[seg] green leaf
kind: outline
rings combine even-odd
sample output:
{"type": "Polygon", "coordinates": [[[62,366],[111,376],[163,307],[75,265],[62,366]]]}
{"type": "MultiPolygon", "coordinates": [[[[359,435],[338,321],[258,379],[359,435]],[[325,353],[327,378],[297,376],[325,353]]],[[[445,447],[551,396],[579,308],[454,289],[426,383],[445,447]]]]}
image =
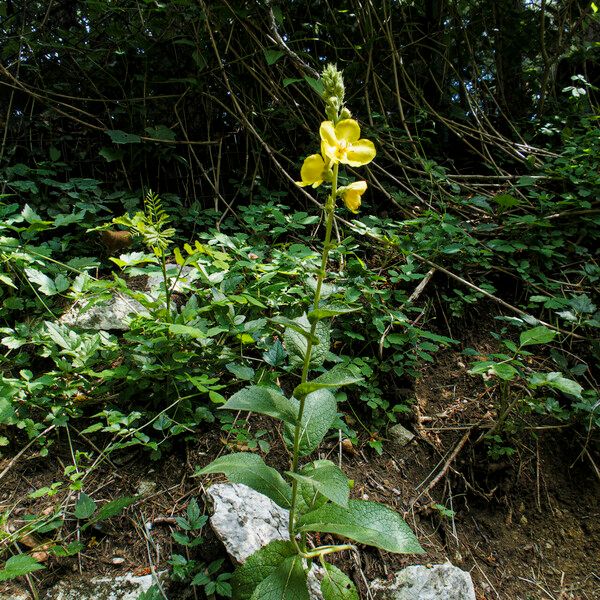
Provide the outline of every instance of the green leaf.
{"type": "Polygon", "coordinates": [[[363,380],[363,378],[355,375],[351,370],[344,366],[340,365],[336,365],[329,371],[321,375],[312,381],[301,384],[296,387],[292,395],[296,398],[300,398],[310,393],[320,389],[329,388],[338,388],[342,386],[354,384],[363,380]]]}
{"type": "Polygon", "coordinates": [[[292,319],[282,316],[278,316],[270,319],[274,323],[286,326],[286,331],[291,330],[312,341],[313,344],[319,344],[319,338],[315,335],[310,334],[311,327],[310,323],[302,317],[292,319]]]}
{"type": "Polygon", "coordinates": [[[297,523],[299,531],[314,531],[339,535],[363,544],[371,545],[390,552],[401,553],[420,553],[424,552],[415,536],[403,519],[395,512],[384,505],[369,501],[351,500],[347,509],[341,507],[334,504],[328,504],[302,516],[297,523]]]}
{"type": "MultiPolygon", "coordinates": [[[[335,420],[337,413],[337,403],[334,395],[329,390],[321,389],[306,395],[304,412],[302,417],[300,439],[300,455],[303,456],[310,454],[317,448],[335,420]]],[[[294,427],[286,423],[284,431],[284,435],[287,443],[291,446],[294,434],[294,427]]]]}
{"type": "Polygon", "coordinates": [[[166,141],[174,141],[176,138],[176,134],[168,127],[164,125],[160,125],[153,127],[146,127],[145,131],[150,138],[166,141]]]}
{"type": "Polygon", "coordinates": [[[324,89],[323,85],[321,81],[316,79],[309,76],[305,76],[304,79],[313,89],[319,96],[322,96],[324,89]]]}
{"type": "Polygon", "coordinates": [[[250,556],[243,565],[239,566],[235,571],[232,577],[231,581],[233,592],[233,597],[239,600],[246,600],[250,599],[254,591],[259,584],[270,575],[287,559],[297,555],[296,550],[291,542],[287,541],[276,540],[265,546],[250,556]]]}
{"type": "Polygon", "coordinates": [[[102,506],[92,519],[85,524],[81,529],[84,530],[93,524],[113,517],[118,515],[126,508],[138,500],[138,496],[133,497],[121,497],[109,502],[102,506]]]}
{"type": "Polygon", "coordinates": [[[50,278],[36,269],[30,268],[25,268],[24,270],[28,280],[38,285],[41,293],[49,296],[56,295],[59,291],[56,286],[54,281],[50,278]]]}
{"type": "Polygon", "coordinates": [[[283,87],[286,87],[293,84],[298,83],[303,81],[303,79],[299,78],[286,78],[284,79],[283,80],[283,87]]]}
{"type": "Polygon", "coordinates": [[[277,50],[264,49],[264,53],[266,61],[268,65],[272,65],[276,63],[280,58],[284,56],[285,53],[283,51],[277,50]]]}
{"type": "Polygon", "coordinates": [[[543,386],[558,390],[564,393],[580,398],[582,397],[583,387],[575,381],[565,377],[559,372],[551,372],[547,373],[533,373],[529,379],[529,383],[533,388],[543,386]]]}
{"type": "Polygon", "coordinates": [[[0,397],[0,425],[12,425],[16,423],[17,419],[15,411],[13,405],[9,399],[0,397]]]}
{"type": "Polygon", "coordinates": [[[123,159],[123,151],[120,149],[108,147],[103,147],[99,152],[99,156],[103,157],[108,163],[119,160],[123,159]]]}
{"type": "Polygon", "coordinates": [[[255,588],[250,600],[309,600],[309,596],[307,582],[307,575],[304,569],[301,556],[296,555],[285,559],[278,567],[255,588]]]}
{"type": "Polygon", "coordinates": [[[558,333],[543,326],[539,326],[525,331],[520,334],[520,346],[522,347],[530,345],[543,344],[551,342],[558,333]]]}
{"type": "Polygon", "coordinates": [[[267,364],[276,367],[281,365],[284,361],[287,354],[280,340],[278,338],[269,349],[263,354],[263,358],[267,364]]]}
{"type": "Polygon", "coordinates": [[[199,328],[187,325],[179,324],[169,324],[169,332],[175,335],[186,335],[191,337],[195,339],[203,339],[207,338],[207,334],[199,328]]]}
{"type": "Polygon", "coordinates": [[[121,130],[106,130],[105,133],[110,137],[112,142],[116,144],[129,144],[140,143],[141,139],[138,135],[127,133],[121,130]]]}
{"type": "Polygon", "coordinates": [[[78,519],[87,519],[95,512],[96,508],[96,503],[86,494],[82,492],[79,496],[78,500],[76,504],[74,512],[74,516],[78,519]]]}
{"type": "Polygon", "coordinates": [[[311,339],[313,344],[311,350],[310,366],[314,369],[322,366],[330,346],[330,324],[320,320],[316,325],[315,336],[306,333],[311,331],[311,325],[306,315],[303,315],[295,319],[286,327],[284,334],[284,343],[290,357],[290,363],[294,366],[303,364],[308,345],[308,339],[311,339]]]}
{"type": "Polygon", "coordinates": [[[468,372],[470,374],[491,375],[495,375],[506,381],[512,380],[518,373],[517,369],[513,366],[507,363],[496,363],[493,361],[482,361],[474,364],[468,372]]]}
{"type": "Polygon", "coordinates": [[[295,403],[276,390],[262,386],[250,386],[239,391],[229,398],[225,404],[218,408],[222,409],[247,411],[262,414],[282,420],[295,426],[297,420],[298,410],[295,403]]]}
{"type": "Polygon", "coordinates": [[[194,476],[216,473],[223,473],[231,482],[244,484],[265,495],[281,507],[289,508],[291,500],[291,488],[284,480],[277,470],[266,465],[261,457],[257,454],[241,452],[222,456],[213,461],[205,467],[197,471],[194,476]]]}
{"type": "Polygon", "coordinates": [[[356,587],[346,574],[332,564],[325,563],[325,568],[326,572],[321,584],[321,592],[323,596],[323,600],[359,600],[359,596],[356,587]]]}
{"type": "Polygon", "coordinates": [[[233,374],[239,379],[248,381],[253,379],[255,373],[253,369],[247,366],[236,364],[238,363],[228,363],[226,366],[227,370],[233,374]]]}
{"type": "Polygon", "coordinates": [[[333,502],[345,508],[348,506],[349,490],[349,481],[345,474],[333,463],[328,460],[317,460],[304,467],[300,473],[287,472],[287,475],[296,480],[300,483],[309,486],[333,502]]]}
{"type": "Polygon", "coordinates": [[[353,312],[360,310],[360,307],[338,306],[332,305],[330,306],[324,306],[312,311],[308,312],[308,319],[311,323],[319,320],[353,312]]]}
{"type": "Polygon", "coordinates": [[[30,556],[26,554],[20,554],[11,557],[7,560],[4,567],[0,572],[0,581],[10,580],[30,573],[36,571],[46,568],[30,556]]]}

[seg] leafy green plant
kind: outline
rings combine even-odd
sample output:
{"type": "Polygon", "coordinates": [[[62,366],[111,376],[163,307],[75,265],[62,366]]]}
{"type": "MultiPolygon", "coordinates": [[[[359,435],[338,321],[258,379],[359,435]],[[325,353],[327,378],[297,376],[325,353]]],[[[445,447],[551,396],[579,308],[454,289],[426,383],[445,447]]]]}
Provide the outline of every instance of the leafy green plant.
{"type": "Polygon", "coordinates": [[[202,586],[207,597],[215,595],[226,597],[231,597],[232,591],[228,581],[231,577],[231,573],[225,572],[219,573],[225,559],[218,559],[207,564],[191,559],[188,551],[200,545],[204,542],[201,532],[209,517],[201,514],[196,498],[191,499],[187,508],[185,517],[177,517],[176,522],[181,531],[172,532],[173,540],[185,548],[189,555],[173,554],[168,563],[173,567],[171,578],[175,581],[185,582],[190,581],[192,586],[202,586]]]}
{"type": "Polygon", "coordinates": [[[326,181],[332,186],[324,207],[325,238],[319,267],[317,271],[311,311],[294,318],[280,316],[272,320],[285,328],[283,336],[291,369],[300,372],[299,382],[287,398],[278,387],[256,385],[242,389],[225,402],[222,409],[253,412],[273,417],[283,422],[284,439],[291,454],[291,466],[284,476],[253,453],[238,453],[222,456],[198,471],[198,476],[222,472],[231,481],[245,484],[266,495],[279,505],[289,510],[289,541],[273,542],[255,553],[244,565],[236,570],[232,579],[234,598],[257,598],[308,599],[307,572],[313,561],[319,560],[325,570],[321,591],[327,600],[341,597],[357,598],[356,588],[346,575],[325,561],[326,555],[354,548],[348,543],[309,547],[307,534],[311,532],[329,533],[393,552],[422,552],[418,541],[400,516],[382,504],[349,498],[350,481],[339,468],[329,460],[314,460],[302,466],[300,460],[316,451],[337,416],[337,402],[332,390],[359,382],[361,378],[349,364],[342,362],[327,371],[324,366],[330,353],[330,318],[359,310],[356,306],[330,303],[325,282],[329,254],[332,248],[332,232],[336,200],[340,197],[350,211],[357,212],[367,184],[361,181],[338,187],[339,165],[361,166],[368,163],[376,156],[372,142],[360,138],[360,129],[344,105],[344,86],[341,74],[334,66],[327,66],[322,77],[327,120],[321,124],[322,153],[309,156],[302,165],[300,185],[317,187],[326,181]],[[311,379],[311,371],[320,371],[319,375],[311,379]]]}

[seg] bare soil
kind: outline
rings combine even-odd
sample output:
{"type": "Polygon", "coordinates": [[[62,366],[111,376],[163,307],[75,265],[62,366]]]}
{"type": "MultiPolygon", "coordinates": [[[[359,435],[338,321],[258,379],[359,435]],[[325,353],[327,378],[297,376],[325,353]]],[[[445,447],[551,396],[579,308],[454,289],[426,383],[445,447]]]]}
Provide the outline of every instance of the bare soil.
{"type": "MultiPolygon", "coordinates": [[[[322,455],[337,460],[341,452],[344,470],[355,482],[353,496],[384,502],[404,515],[427,552],[424,556],[393,556],[371,548],[361,548],[359,561],[354,555],[338,556],[338,564],[349,572],[367,599],[365,581],[378,577],[390,578],[396,570],[411,564],[430,564],[448,561],[472,573],[478,600],[586,600],[600,598],[600,452],[583,431],[537,417],[515,422],[509,444],[516,452],[492,461],[481,438],[497,418],[497,389],[486,387],[481,379],[469,376],[459,348],[438,352],[435,363],[424,369],[414,388],[415,412],[403,425],[417,434],[410,444],[400,449],[388,442],[381,457],[365,445],[348,453],[334,437],[323,446],[322,455]]],[[[201,498],[206,480],[191,477],[196,467],[205,465],[228,448],[217,425],[186,445],[178,442],[166,458],[153,463],[144,451],[130,451],[114,454],[85,478],[85,491],[100,504],[106,500],[142,493],[141,499],[119,516],[81,534],[86,549],[76,557],[46,557],[46,570],[30,575],[30,583],[40,594],[61,579],[133,571],[139,574],[166,567],[171,552],[186,553],[173,543],[174,517],[183,515],[191,497],[201,498]]],[[[63,485],[55,496],[29,499],[30,492],[64,479],[64,467],[72,463],[70,446],[63,432],[47,458],[40,458],[33,450],[15,462],[0,483],[0,511],[8,516],[6,527],[13,530],[22,526],[28,514],[48,514],[62,506],[73,507],[76,496],[63,485]]],[[[286,467],[287,459],[275,423],[258,417],[251,424],[270,430],[272,450],[265,459],[272,465],[286,467]]],[[[208,562],[224,555],[222,547],[206,527],[204,544],[193,550],[193,558],[208,562]]],[[[72,448],[97,454],[93,446],[103,441],[81,437],[72,438],[72,448]]],[[[76,522],[71,520],[60,530],[61,542],[77,540],[76,522]]],[[[467,344],[482,352],[492,350],[493,343],[474,334],[467,344]]],[[[172,600],[186,597],[182,588],[173,583],[168,594],[172,600]]],[[[11,463],[10,454],[0,459],[0,473],[11,463]]],[[[35,541],[41,545],[55,533],[51,532],[35,541]]],[[[13,584],[3,583],[0,590],[16,589],[13,584]]],[[[31,549],[22,542],[21,551],[31,549]]],[[[18,584],[27,590],[27,581],[18,584]]]]}

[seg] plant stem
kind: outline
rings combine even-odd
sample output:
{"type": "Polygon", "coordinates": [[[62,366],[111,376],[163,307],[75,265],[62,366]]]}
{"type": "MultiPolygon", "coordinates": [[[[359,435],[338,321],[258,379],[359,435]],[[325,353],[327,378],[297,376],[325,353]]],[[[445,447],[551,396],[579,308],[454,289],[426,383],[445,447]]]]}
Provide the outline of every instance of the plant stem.
{"type": "Polygon", "coordinates": [[[163,281],[165,288],[166,310],[166,318],[167,322],[171,323],[171,311],[170,307],[171,293],[170,289],[168,276],[167,276],[165,251],[161,249],[160,259],[161,261],[161,268],[163,277],[163,281]]]}
{"type": "MultiPolygon", "coordinates": [[[[326,231],[322,254],[321,266],[317,276],[317,282],[312,310],[318,310],[322,287],[326,274],[328,256],[331,245],[331,240],[337,191],[338,173],[339,166],[337,162],[333,167],[332,188],[324,209],[326,224],[326,231]]],[[[305,404],[306,396],[301,396],[299,400],[299,410],[294,435],[294,439],[291,471],[296,474],[298,467],[300,438],[301,434],[301,425],[305,404]]],[[[307,344],[301,378],[301,383],[307,383],[314,338],[318,321],[314,320],[311,325],[310,336],[307,340],[307,344]]],[[[295,534],[295,519],[297,504],[298,483],[295,478],[292,482],[292,492],[288,531],[291,539],[296,545],[295,534]]]]}

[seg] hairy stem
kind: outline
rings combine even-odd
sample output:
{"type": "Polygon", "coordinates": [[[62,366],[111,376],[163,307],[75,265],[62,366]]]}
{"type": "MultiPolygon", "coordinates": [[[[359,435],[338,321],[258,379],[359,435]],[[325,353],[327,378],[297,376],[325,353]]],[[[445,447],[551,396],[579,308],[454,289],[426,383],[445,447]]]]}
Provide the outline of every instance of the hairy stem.
{"type": "MultiPolygon", "coordinates": [[[[319,305],[322,287],[326,274],[328,256],[331,245],[331,237],[333,225],[335,204],[337,193],[338,174],[339,164],[334,164],[331,194],[326,202],[324,210],[326,223],[326,231],[322,254],[321,266],[317,276],[317,281],[313,305],[313,310],[317,309],[319,305]]],[[[306,395],[299,399],[299,410],[294,435],[294,439],[291,471],[296,474],[298,467],[299,451],[301,432],[301,425],[305,404],[306,395]]],[[[318,320],[314,320],[311,326],[310,333],[307,343],[301,378],[301,383],[307,383],[313,344],[312,340],[315,334],[318,320]]],[[[297,506],[298,483],[295,478],[292,482],[292,495],[288,529],[291,540],[295,543],[295,521],[297,506]]]]}

